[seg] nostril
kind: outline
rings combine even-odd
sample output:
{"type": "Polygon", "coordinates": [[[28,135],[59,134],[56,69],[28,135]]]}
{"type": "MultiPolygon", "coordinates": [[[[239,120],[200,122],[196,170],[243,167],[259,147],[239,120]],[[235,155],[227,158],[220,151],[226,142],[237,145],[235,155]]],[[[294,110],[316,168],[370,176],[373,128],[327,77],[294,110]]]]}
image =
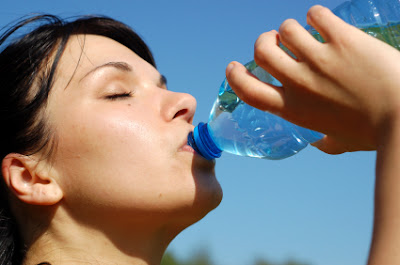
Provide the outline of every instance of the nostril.
{"type": "Polygon", "coordinates": [[[174,119],[180,116],[184,115],[189,111],[186,109],[181,109],[183,110],[179,110],[174,116],[173,119],[174,119]]]}

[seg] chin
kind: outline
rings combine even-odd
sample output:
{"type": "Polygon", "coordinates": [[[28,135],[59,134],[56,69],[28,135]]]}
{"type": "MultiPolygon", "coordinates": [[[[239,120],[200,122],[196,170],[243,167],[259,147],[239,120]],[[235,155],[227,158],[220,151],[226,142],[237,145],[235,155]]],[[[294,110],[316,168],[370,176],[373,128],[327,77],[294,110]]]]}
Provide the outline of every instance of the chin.
{"type": "Polygon", "coordinates": [[[217,192],[208,194],[207,198],[204,197],[200,199],[200,195],[196,200],[192,206],[190,210],[186,210],[184,214],[180,215],[178,222],[180,227],[184,229],[196,223],[201,220],[205,217],[219,205],[222,199],[222,189],[217,192]]]}
{"type": "Polygon", "coordinates": [[[183,228],[187,227],[197,222],[203,218],[220,204],[223,196],[222,188],[215,175],[215,161],[209,161],[201,157],[196,155],[193,159],[191,171],[191,177],[194,181],[194,190],[191,190],[189,196],[188,194],[189,201],[186,201],[185,205],[173,214],[174,223],[183,228]]]}
{"type": "Polygon", "coordinates": [[[196,191],[194,203],[195,207],[202,210],[203,217],[204,216],[217,207],[220,203],[222,201],[223,193],[221,186],[216,177],[215,174],[214,166],[211,167],[196,168],[198,169],[192,172],[195,178],[196,191]]]}

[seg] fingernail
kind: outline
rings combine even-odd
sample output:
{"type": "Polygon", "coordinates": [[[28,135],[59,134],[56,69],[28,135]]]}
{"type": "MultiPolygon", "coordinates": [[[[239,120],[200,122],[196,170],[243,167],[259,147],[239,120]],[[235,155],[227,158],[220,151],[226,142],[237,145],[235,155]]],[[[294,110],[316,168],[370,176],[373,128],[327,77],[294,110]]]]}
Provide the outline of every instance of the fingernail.
{"type": "Polygon", "coordinates": [[[226,75],[230,75],[229,74],[234,67],[234,63],[233,62],[229,64],[226,69],[226,75]]]}

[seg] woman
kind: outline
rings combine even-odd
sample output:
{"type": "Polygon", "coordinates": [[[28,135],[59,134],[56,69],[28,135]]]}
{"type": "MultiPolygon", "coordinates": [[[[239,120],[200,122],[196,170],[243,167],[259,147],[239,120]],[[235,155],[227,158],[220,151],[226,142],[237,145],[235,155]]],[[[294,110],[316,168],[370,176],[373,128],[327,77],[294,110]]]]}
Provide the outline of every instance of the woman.
{"type": "Polygon", "coordinates": [[[3,127],[0,146],[3,178],[1,206],[1,264],[38,264],[44,262],[55,264],[159,264],[168,243],[182,230],[200,219],[219,204],[223,193],[214,175],[214,164],[199,157],[186,143],[188,133],[193,129],[192,120],[197,102],[191,95],[167,91],[165,78],[157,71],[150,51],[138,35],[122,23],[103,17],[89,17],[66,23],[53,16],[39,16],[25,20],[4,34],[0,41],[3,47],[0,56],[1,103],[0,118],[3,127]],[[19,38],[10,40],[17,29],[35,23],[37,28],[19,38]]]}
{"type": "MultiPolygon", "coordinates": [[[[37,264],[44,261],[55,264],[158,264],[167,245],[181,230],[200,219],[220,203],[222,192],[213,172],[213,163],[200,159],[186,143],[186,137],[190,129],[196,101],[191,96],[166,90],[165,79],[156,71],[152,58],[143,42],[122,24],[106,18],[89,18],[65,24],[53,17],[43,17],[53,21],[3,49],[0,55],[1,95],[0,121],[3,127],[1,141],[3,186],[2,213],[2,264],[20,264],[37,264]]],[[[400,52],[346,24],[325,8],[316,5],[307,14],[308,23],[317,29],[327,42],[323,44],[314,39],[294,20],[285,21],[278,32],[274,31],[262,34],[255,44],[255,61],[278,78],[283,87],[268,86],[248,74],[242,65],[234,62],[227,67],[227,78],[240,97],[256,107],[276,113],[296,123],[325,133],[326,137],[315,145],[327,153],[378,149],[375,220],[369,265],[400,264],[400,201],[397,196],[400,192],[399,164],[400,148],[400,52]],[[296,60],[279,49],[278,39],[296,55],[296,60]]],[[[2,44],[8,37],[8,33],[1,40],[2,44]]]]}

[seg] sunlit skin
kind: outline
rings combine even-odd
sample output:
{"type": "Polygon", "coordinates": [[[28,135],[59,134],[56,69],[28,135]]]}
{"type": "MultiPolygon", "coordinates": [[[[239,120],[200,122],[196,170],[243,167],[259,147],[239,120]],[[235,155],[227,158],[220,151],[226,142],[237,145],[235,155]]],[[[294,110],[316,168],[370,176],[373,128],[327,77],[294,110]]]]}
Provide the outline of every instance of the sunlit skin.
{"type": "Polygon", "coordinates": [[[52,260],[54,264],[78,264],[95,260],[99,264],[158,264],[169,242],[182,230],[200,219],[220,203],[223,194],[214,172],[214,163],[199,157],[187,143],[187,135],[193,128],[192,121],[196,106],[195,98],[187,94],[173,92],[167,89],[164,77],[151,65],[124,46],[108,38],[92,35],[79,35],[71,37],[58,67],[56,80],[46,109],[46,113],[50,127],[55,133],[56,148],[51,158],[51,172],[63,193],[47,232],[32,245],[25,264],[52,260]]]}

